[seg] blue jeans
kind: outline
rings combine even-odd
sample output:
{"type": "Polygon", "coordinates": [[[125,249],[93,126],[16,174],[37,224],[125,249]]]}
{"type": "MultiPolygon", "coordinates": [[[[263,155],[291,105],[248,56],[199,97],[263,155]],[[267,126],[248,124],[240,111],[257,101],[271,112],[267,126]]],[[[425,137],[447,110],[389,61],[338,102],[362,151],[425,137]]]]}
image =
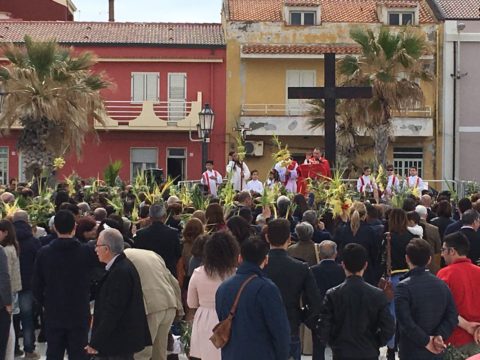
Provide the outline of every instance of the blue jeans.
{"type": "MultiPolygon", "coordinates": [[[[400,281],[400,278],[406,273],[402,273],[400,274],[392,275],[391,278],[392,286],[395,293],[395,291],[397,286],[400,281]]],[[[392,300],[389,305],[389,309],[391,314],[395,321],[396,323],[395,307],[394,300],[392,300]]],[[[393,349],[395,348],[395,335],[393,335],[391,339],[388,341],[387,346],[388,348],[393,349]]]]}
{"type": "Polygon", "coordinates": [[[34,322],[33,319],[33,292],[30,290],[19,291],[18,296],[20,311],[20,318],[22,327],[23,337],[24,351],[29,353],[34,352],[35,348],[34,322]]]}
{"type": "Polygon", "coordinates": [[[301,360],[301,346],[300,337],[298,336],[291,336],[290,349],[289,359],[297,360],[301,360]]]}

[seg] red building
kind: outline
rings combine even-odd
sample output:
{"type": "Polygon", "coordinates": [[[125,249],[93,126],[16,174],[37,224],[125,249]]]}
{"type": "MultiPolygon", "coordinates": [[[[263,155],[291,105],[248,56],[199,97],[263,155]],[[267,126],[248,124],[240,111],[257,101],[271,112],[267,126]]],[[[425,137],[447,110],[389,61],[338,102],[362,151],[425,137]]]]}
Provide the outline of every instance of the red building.
{"type": "Polygon", "coordinates": [[[14,19],[19,19],[27,21],[34,21],[38,20],[45,21],[72,21],[74,18],[74,13],[77,9],[71,0],[0,0],[0,12],[6,13],[10,17],[14,19]]]}
{"type": "MultiPolygon", "coordinates": [[[[125,180],[133,178],[138,170],[154,167],[163,168],[166,174],[181,179],[199,179],[202,171],[201,158],[201,143],[190,141],[190,131],[195,138],[199,112],[207,102],[215,112],[215,124],[209,147],[209,154],[219,169],[224,169],[225,130],[226,56],[225,43],[221,24],[128,23],[58,22],[37,22],[10,21],[0,23],[0,42],[21,43],[25,34],[31,35],[35,40],[55,39],[61,44],[73,46],[76,51],[91,51],[97,55],[99,61],[94,71],[104,71],[116,87],[103,93],[109,116],[106,127],[97,126],[100,142],[96,142],[94,136],[90,137],[84,147],[82,159],[68,158],[62,175],[75,171],[83,178],[102,176],[103,171],[110,161],[120,160],[124,163],[120,176],[125,180]]],[[[19,130],[12,130],[9,136],[0,138],[0,171],[3,183],[10,178],[24,179],[21,155],[17,153],[15,145],[19,130]]]]}

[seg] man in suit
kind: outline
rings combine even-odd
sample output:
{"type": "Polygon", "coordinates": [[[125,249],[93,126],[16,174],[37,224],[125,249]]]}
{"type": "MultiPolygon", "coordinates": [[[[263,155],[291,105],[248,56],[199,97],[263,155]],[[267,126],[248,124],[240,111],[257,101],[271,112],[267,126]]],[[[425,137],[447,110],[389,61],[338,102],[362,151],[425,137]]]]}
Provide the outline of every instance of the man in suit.
{"type": "Polygon", "coordinates": [[[146,228],[139,230],[136,234],[134,248],[149,250],[153,251],[162,257],[167,267],[174,276],[176,276],[176,266],[178,261],[181,256],[181,248],[178,231],[164,224],[166,217],[166,210],[163,204],[153,204],[149,210],[149,217],[151,221],[151,225],[146,228]]]}
{"type": "Polygon", "coordinates": [[[426,220],[428,223],[434,218],[437,217],[437,214],[431,209],[432,199],[430,195],[426,194],[425,194],[420,197],[420,205],[421,205],[425,207],[427,211],[427,215],[426,220]]]}
{"type": "Polygon", "coordinates": [[[93,355],[100,360],[133,360],[135,354],[151,344],[151,340],[145,310],[140,279],[137,271],[132,263],[126,257],[124,253],[124,243],[122,234],[116,229],[110,228],[101,232],[96,245],[96,252],[100,262],[105,263],[107,271],[103,279],[95,301],[94,318],[90,343],[85,348],[88,354],[93,355]]]}
{"type": "Polygon", "coordinates": [[[395,306],[396,316],[400,332],[399,345],[399,354],[401,360],[413,359],[417,360],[442,359],[442,353],[446,347],[444,342],[452,333],[458,322],[457,313],[451,292],[446,284],[428,271],[426,267],[431,259],[431,247],[424,239],[413,239],[406,247],[406,260],[410,270],[397,286],[395,293],[395,306]]]}
{"type": "Polygon", "coordinates": [[[415,211],[420,217],[419,225],[424,229],[424,239],[429,243],[432,248],[433,255],[432,260],[428,267],[432,273],[436,274],[440,268],[441,260],[441,242],[440,235],[439,231],[437,227],[428,223],[428,211],[426,207],[422,205],[416,205],[415,211]]]}
{"type": "Polygon", "coordinates": [[[41,248],[37,255],[33,281],[33,293],[35,298],[45,309],[47,315],[45,319],[46,333],[48,343],[47,352],[47,359],[62,359],[66,349],[70,360],[76,360],[88,359],[84,349],[88,342],[88,336],[90,313],[90,289],[91,271],[97,263],[95,254],[92,248],[86,244],[82,244],[74,237],[76,226],[74,214],[67,210],[59,210],[55,216],[54,225],[57,236],[50,244],[41,248]]]}
{"type": "Polygon", "coordinates": [[[384,346],[394,333],[394,320],[389,311],[387,298],[381,290],[365,282],[362,276],[368,265],[367,259],[368,255],[366,250],[361,244],[351,243],[344,247],[342,265],[345,271],[346,279],[343,283],[327,291],[323,304],[320,317],[320,330],[319,337],[321,342],[331,346],[334,360],[360,359],[365,360],[379,359],[379,347],[384,346]]]}
{"type": "Polygon", "coordinates": [[[181,298],[180,289],[178,282],[166,267],[162,258],[157,254],[151,251],[139,249],[126,249],[125,254],[135,267],[140,277],[147,318],[153,345],[147,347],[139,353],[135,354],[135,360],[148,360],[150,359],[167,360],[167,343],[169,331],[177,313],[183,315],[183,307],[181,298]]]}
{"type": "MultiPolygon", "coordinates": [[[[328,240],[323,240],[319,246],[319,255],[321,260],[319,264],[311,267],[311,270],[315,279],[320,292],[320,294],[322,301],[327,291],[328,290],[342,283],[345,279],[345,273],[341,265],[337,264],[335,260],[337,255],[337,245],[335,242],[328,240]]],[[[313,356],[312,360],[325,360],[325,346],[318,339],[318,337],[313,334],[313,356]]]]}
{"type": "Polygon", "coordinates": [[[469,241],[470,249],[467,256],[471,260],[473,264],[477,264],[480,259],[480,233],[478,232],[480,225],[480,216],[478,212],[474,209],[470,209],[463,213],[461,221],[463,225],[460,230],[467,238],[469,241]]]}
{"type": "Polygon", "coordinates": [[[444,236],[460,230],[463,225],[462,218],[464,213],[469,210],[472,209],[472,204],[470,199],[468,198],[463,198],[459,200],[458,204],[458,208],[460,219],[453,223],[447,226],[446,230],[445,228],[444,236]]]}
{"type": "Polygon", "coordinates": [[[268,264],[265,269],[267,276],[279,287],[286,309],[291,331],[290,356],[295,360],[300,360],[301,354],[301,349],[299,333],[300,324],[302,320],[302,311],[300,305],[302,298],[304,305],[308,307],[310,314],[318,313],[320,304],[320,298],[317,286],[308,265],[289,256],[286,250],[290,244],[290,224],[288,220],[284,219],[277,219],[269,222],[267,230],[266,238],[270,245],[269,259],[268,264]]]}

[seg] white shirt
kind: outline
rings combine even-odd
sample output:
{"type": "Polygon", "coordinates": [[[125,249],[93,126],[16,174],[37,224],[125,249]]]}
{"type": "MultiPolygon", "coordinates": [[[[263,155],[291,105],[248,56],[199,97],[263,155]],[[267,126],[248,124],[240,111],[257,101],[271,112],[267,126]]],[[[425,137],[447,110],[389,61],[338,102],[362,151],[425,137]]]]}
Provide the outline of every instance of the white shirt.
{"type": "Polygon", "coordinates": [[[113,264],[115,260],[119,255],[119,254],[115,256],[106,264],[105,268],[107,272],[108,271],[109,271],[113,264]]]}
{"type": "Polygon", "coordinates": [[[357,191],[361,193],[364,192],[373,192],[374,189],[377,189],[377,186],[373,177],[371,176],[361,175],[357,181],[357,191]]]}
{"type": "Polygon", "coordinates": [[[396,175],[392,175],[388,176],[387,184],[386,188],[387,192],[391,193],[394,191],[399,191],[400,187],[400,180],[398,176],[396,175]]]}
{"type": "Polygon", "coordinates": [[[263,191],[263,184],[258,179],[256,180],[251,180],[247,182],[246,188],[248,191],[255,192],[261,194],[263,191]]]}
{"type": "Polygon", "coordinates": [[[215,197],[217,196],[218,185],[222,184],[223,180],[221,175],[218,171],[214,170],[211,171],[207,170],[202,174],[201,183],[203,185],[204,185],[208,186],[210,194],[215,197]],[[214,175],[215,179],[212,179],[209,177],[213,177],[214,175]],[[207,181],[208,178],[208,183],[207,181]]]}
{"type": "Polygon", "coordinates": [[[404,186],[406,187],[404,188],[408,188],[412,189],[417,188],[420,190],[423,190],[424,188],[424,184],[422,179],[418,176],[408,176],[405,180],[404,186]]]}

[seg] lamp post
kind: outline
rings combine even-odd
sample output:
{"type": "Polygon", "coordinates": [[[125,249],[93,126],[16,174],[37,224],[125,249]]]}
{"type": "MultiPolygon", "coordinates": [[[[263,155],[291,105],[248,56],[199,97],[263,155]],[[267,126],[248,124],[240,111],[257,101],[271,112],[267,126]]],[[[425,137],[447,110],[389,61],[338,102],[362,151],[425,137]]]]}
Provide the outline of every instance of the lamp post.
{"type": "Polygon", "coordinates": [[[199,112],[198,117],[199,115],[199,120],[198,131],[199,137],[202,141],[202,172],[206,162],[208,159],[208,150],[207,145],[210,141],[211,131],[212,133],[215,117],[215,115],[209,104],[205,104],[203,109],[199,112]]]}

